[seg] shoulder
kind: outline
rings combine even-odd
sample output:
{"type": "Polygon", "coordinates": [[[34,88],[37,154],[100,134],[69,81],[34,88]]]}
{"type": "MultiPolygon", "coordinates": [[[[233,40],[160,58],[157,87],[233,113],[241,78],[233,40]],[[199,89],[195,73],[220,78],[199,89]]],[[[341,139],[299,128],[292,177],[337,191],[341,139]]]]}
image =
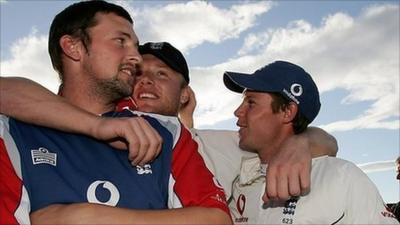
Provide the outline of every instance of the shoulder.
{"type": "Polygon", "coordinates": [[[371,183],[368,177],[358,166],[351,162],[340,158],[327,156],[323,156],[312,159],[312,173],[314,177],[322,177],[325,183],[328,178],[328,180],[338,182],[336,181],[340,180],[345,183],[353,183],[356,181],[362,184],[371,183]]]}
{"type": "MultiPolygon", "coordinates": [[[[4,130],[8,130],[9,129],[9,125],[8,121],[10,119],[6,116],[2,114],[0,114],[0,132],[1,132],[4,130]]],[[[1,133],[0,133],[1,136],[2,133],[1,133]]]]}
{"type": "Polygon", "coordinates": [[[191,129],[192,134],[193,134],[198,137],[212,143],[215,142],[220,142],[218,143],[224,142],[233,143],[237,146],[238,140],[238,135],[237,131],[229,130],[221,130],[203,129],[191,129]]]}
{"type": "Polygon", "coordinates": [[[132,111],[133,114],[138,116],[142,116],[148,120],[152,120],[151,119],[158,121],[159,123],[167,128],[172,127],[179,127],[181,126],[180,122],[178,118],[174,116],[167,116],[158,114],[141,112],[139,111],[132,111]]]}
{"type": "Polygon", "coordinates": [[[330,169],[335,168],[334,172],[335,171],[339,173],[345,172],[351,170],[362,172],[362,170],[357,166],[353,163],[344,159],[342,159],[337,157],[325,156],[327,155],[319,157],[312,159],[312,163],[313,169],[316,168],[316,169],[323,168],[330,169]]]}

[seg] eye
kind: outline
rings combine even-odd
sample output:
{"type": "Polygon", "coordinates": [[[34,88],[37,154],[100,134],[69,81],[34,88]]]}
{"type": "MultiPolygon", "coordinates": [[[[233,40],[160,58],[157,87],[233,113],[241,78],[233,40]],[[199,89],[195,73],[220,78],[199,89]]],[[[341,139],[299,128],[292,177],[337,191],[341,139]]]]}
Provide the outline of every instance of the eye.
{"type": "Polygon", "coordinates": [[[124,39],[126,38],[121,38],[123,37],[119,38],[116,38],[116,42],[121,46],[124,46],[126,40],[124,39]]]}
{"type": "Polygon", "coordinates": [[[143,74],[143,70],[139,68],[137,71],[136,76],[136,78],[141,77],[143,74]]]}
{"type": "Polygon", "coordinates": [[[157,74],[157,76],[161,76],[162,77],[167,76],[167,73],[164,71],[158,71],[157,74]]]}
{"type": "Polygon", "coordinates": [[[251,109],[256,103],[254,100],[250,99],[248,99],[247,104],[248,104],[251,109]]]}

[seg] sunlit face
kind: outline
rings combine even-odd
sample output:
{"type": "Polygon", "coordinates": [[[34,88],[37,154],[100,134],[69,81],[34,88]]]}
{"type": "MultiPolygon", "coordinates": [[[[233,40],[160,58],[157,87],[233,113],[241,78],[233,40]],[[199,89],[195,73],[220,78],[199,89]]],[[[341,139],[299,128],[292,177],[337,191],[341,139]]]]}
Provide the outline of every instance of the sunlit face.
{"type": "Polygon", "coordinates": [[[89,45],[87,46],[88,50],[83,56],[82,68],[95,92],[111,101],[114,101],[122,97],[131,95],[137,68],[142,60],[138,50],[138,40],[131,23],[127,20],[112,13],[105,14],[101,13],[96,14],[97,25],[88,29],[88,32],[91,40],[89,45]]]}
{"type": "Polygon", "coordinates": [[[183,92],[187,87],[184,83],[184,79],[182,75],[172,69],[159,59],[151,54],[143,54],[143,62],[141,72],[137,75],[135,84],[133,97],[140,111],[149,112],[172,116],[177,116],[183,92]]]}
{"type": "MultiPolygon", "coordinates": [[[[244,98],[240,106],[235,110],[234,115],[238,118],[237,125],[239,128],[239,139],[240,137],[239,146],[244,150],[260,153],[260,151],[267,147],[273,151],[274,148],[269,147],[276,145],[277,137],[281,132],[283,124],[282,119],[282,112],[273,113],[271,105],[273,99],[271,95],[267,93],[248,91],[244,91],[244,98]]],[[[273,154],[271,151],[270,154],[273,154]]]]}

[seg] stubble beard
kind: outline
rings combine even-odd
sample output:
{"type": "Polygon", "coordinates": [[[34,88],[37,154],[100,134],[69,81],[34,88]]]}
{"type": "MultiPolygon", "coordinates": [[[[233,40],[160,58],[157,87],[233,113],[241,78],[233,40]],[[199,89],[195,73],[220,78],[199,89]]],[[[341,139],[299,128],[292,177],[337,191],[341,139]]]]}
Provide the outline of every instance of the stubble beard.
{"type": "MultiPolygon", "coordinates": [[[[133,86],[128,83],[123,81],[118,78],[120,69],[122,65],[119,66],[117,73],[112,76],[108,79],[104,79],[98,78],[93,74],[97,74],[96,73],[92,64],[87,62],[84,67],[85,73],[90,75],[91,85],[90,89],[94,91],[93,94],[103,102],[106,104],[114,103],[119,100],[125,97],[131,96],[133,90],[133,86]]],[[[89,57],[91,55],[88,53],[89,57]]]]}
{"type": "Polygon", "coordinates": [[[111,79],[97,79],[95,89],[98,95],[103,97],[107,102],[115,102],[120,99],[126,97],[130,96],[132,93],[133,88],[128,84],[118,79],[118,75],[114,75],[111,79]]]}

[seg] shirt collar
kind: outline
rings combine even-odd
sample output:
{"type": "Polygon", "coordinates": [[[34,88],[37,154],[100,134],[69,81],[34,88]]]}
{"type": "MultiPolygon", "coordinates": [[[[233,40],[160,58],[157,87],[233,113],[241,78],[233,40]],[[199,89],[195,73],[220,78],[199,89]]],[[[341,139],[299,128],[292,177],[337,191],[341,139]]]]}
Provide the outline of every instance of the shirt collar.
{"type": "Polygon", "coordinates": [[[261,177],[265,177],[266,174],[267,164],[261,164],[260,160],[258,156],[254,156],[256,157],[246,158],[242,158],[241,169],[240,174],[239,181],[241,185],[249,185],[261,177]]]}

